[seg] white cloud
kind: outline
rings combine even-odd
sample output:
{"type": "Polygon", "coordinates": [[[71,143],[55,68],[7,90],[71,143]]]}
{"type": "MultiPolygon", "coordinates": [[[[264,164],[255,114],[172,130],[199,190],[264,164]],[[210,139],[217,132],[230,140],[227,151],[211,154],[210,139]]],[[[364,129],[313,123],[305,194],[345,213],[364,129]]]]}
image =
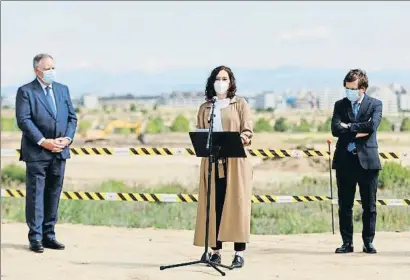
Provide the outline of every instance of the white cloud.
{"type": "Polygon", "coordinates": [[[308,39],[326,39],[330,37],[331,35],[331,29],[327,26],[317,26],[313,27],[305,28],[301,28],[290,30],[284,31],[280,33],[279,32],[278,39],[280,41],[300,41],[308,39]]]}

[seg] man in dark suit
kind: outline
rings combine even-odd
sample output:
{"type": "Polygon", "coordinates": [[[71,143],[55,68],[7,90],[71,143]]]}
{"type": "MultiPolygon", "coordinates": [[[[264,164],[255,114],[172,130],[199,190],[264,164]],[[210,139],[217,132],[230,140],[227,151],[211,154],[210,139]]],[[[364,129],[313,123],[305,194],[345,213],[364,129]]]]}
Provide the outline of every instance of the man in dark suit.
{"type": "Polygon", "coordinates": [[[18,125],[22,132],[20,160],[26,161],[26,219],[29,229],[28,237],[31,251],[40,253],[44,252],[44,247],[52,249],[62,249],[66,247],[56,240],[54,228],[58,217],[58,207],[64,178],[66,159],[70,158],[68,146],[72,143],[77,125],[77,118],[72,103],[68,87],[55,81],[55,68],[53,58],[47,54],[39,54],[33,58],[33,65],[36,76],[35,80],[19,88],[16,97],[16,117],[18,125]]]}
{"type": "Polygon", "coordinates": [[[382,102],[367,95],[366,91],[368,87],[368,78],[365,72],[359,69],[355,69],[348,72],[343,82],[347,96],[335,103],[331,127],[333,136],[338,137],[333,162],[333,167],[336,171],[339,205],[339,223],[343,244],[340,248],[336,248],[336,253],[346,253],[353,252],[353,229],[352,212],[357,183],[359,187],[363,211],[362,217],[363,229],[362,234],[363,244],[363,252],[370,253],[377,253],[373,243],[376,221],[376,196],[378,181],[378,174],[381,169],[376,132],[382,118],[382,102]]]}

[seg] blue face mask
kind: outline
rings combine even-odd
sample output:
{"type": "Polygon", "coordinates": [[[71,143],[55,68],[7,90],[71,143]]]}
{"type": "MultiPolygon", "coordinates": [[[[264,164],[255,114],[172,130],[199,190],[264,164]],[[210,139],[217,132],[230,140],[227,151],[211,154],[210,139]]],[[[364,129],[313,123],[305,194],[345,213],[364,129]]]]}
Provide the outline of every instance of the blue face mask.
{"type": "Polygon", "coordinates": [[[42,80],[46,83],[51,84],[55,81],[56,73],[56,71],[54,70],[46,70],[48,71],[43,71],[43,76],[42,80]]]}
{"type": "Polygon", "coordinates": [[[359,95],[359,90],[356,90],[346,89],[346,97],[352,102],[354,102],[358,100],[360,96],[359,95]]]}

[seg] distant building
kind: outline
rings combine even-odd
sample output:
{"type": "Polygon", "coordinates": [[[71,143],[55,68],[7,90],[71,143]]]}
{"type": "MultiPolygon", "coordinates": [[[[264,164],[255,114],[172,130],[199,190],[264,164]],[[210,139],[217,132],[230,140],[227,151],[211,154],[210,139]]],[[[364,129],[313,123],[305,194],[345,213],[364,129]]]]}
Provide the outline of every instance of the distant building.
{"type": "Polygon", "coordinates": [[[393,83],[390,87],[395,93],[397,97],[398,103],[398,110],[404,112],[410,112],[410,89],[407,90],[402,86],[396,83],[393,83]]]}
{"type": "Polygon", "coordinates": [[[317,92],[316,97],[317,95],[317,107],[321,110],[325,111],[329,111],[333,110],[335,102],[345,97],[344,90],[345,89],[336,89],[334,90],[326,89],[323,91],[317,92]]]}
{"type": "Polygon", "coordinates": [[[406,94],[402,94],[400,95],[399,104],[400,111],[403,111],[410,112],[410,93],[408,90],[406,94]]]}
{"type": "Polygon", "coordinates": [[[314,93],[310,92],[312,91],[300,90],[296,98],[294,100],[293,107],[299,109],[314,109],[318,108],[318,100],[314,93]]]}
{"type": "Polygon", "coordinates": [[[1,107],[6,107],[15,108],[16,94],[3,94],[2,92],[1,99],[1,107]]]}
{"type": "Polygon", "coordinates": [[[376,98],[382,101],[383,103],[383,114],[386,115],[396,115],[399,111],[398,97],[394,90],[393,90],[391,86],[371,86],[367,91],[370,97],[371,96],[376,98]]]}
{"type": "Polygon", "coordinates": [[[88,109],[97,109],[99,105],[99,100],[98,96],[90,94],[86,94],[82,96],[82,106],[88,109]]]}
{"type": "Polygon", "coordinates": [[[253,105],[253,108],[258,109],[267,109],[271,108],[274,109],[277,107],[276,96],[274,92],[263,92],[263,93],[256,95],[253,99],[254,101],[252,105],[253,105]]]}
{"type": "Polygon", "coordinates": [[[158,105],[174,107],[187,107],[196,108],[198,107],[205,102],[205,97],[204,92],[185,92],[175,91],[170,94],[165,94],[159,99],[158,104],[158,105]]]}

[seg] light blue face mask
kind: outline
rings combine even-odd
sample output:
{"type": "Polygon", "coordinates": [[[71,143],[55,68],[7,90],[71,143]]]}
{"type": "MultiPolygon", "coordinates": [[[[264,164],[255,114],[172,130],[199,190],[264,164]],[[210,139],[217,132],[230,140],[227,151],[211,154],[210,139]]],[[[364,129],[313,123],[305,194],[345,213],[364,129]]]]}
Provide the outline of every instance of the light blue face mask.
{"type": "Polygon", "coordinates": [[[346,97],[352,102],[354,102],[358,100],[360,96],[359,95],[359,90],[346,89],[346,97]]]}
{"type": "Polygon", "coordinates": [[[43,76],[42,80],[46,83],[50,84],[54,82],[55,80],[56,75],[56,71],[54,70],[46,70],[48,71],[43,71],[43,76]]]}

